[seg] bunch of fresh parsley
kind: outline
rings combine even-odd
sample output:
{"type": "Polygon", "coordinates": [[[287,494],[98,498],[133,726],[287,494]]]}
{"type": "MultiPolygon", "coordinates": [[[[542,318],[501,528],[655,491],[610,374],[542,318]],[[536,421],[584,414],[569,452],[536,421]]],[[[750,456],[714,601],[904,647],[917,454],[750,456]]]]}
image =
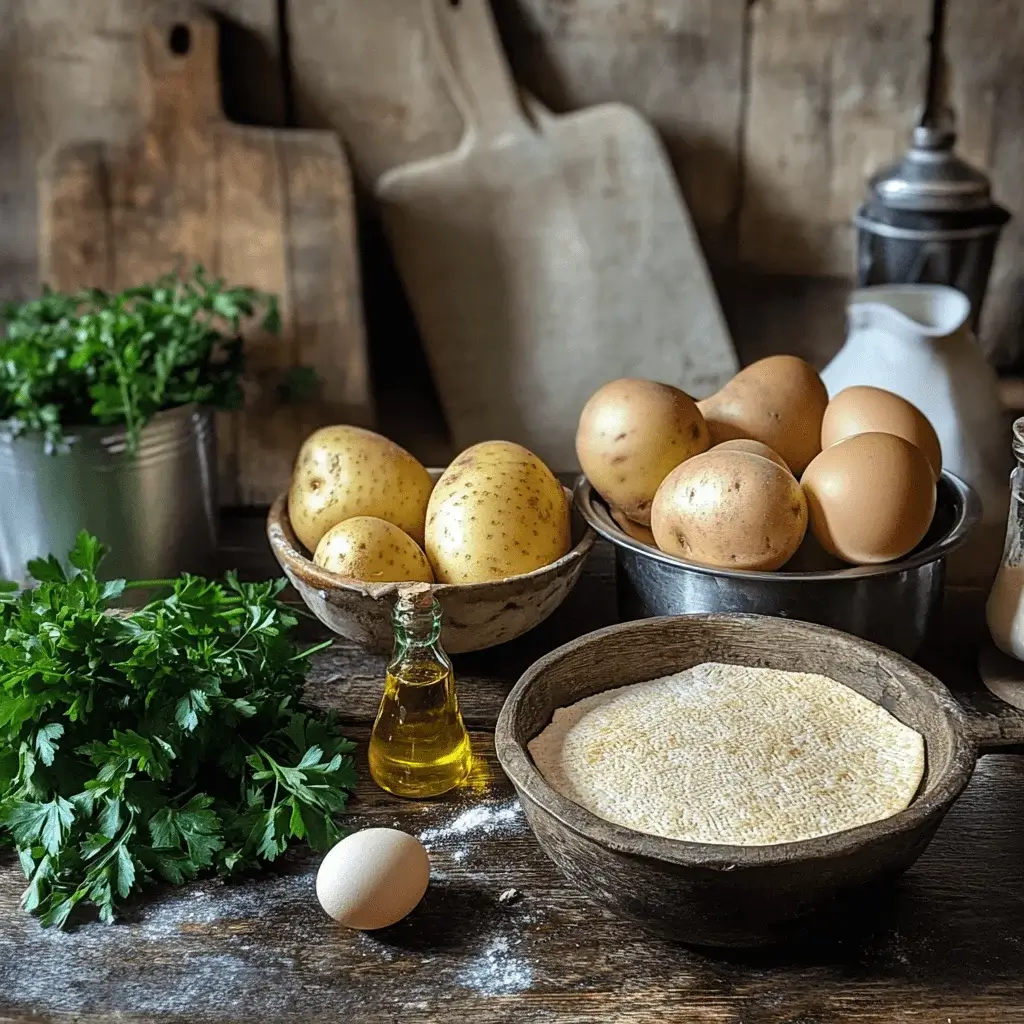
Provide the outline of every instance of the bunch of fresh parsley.
{"type": "Polygon", "coordinates": [[[68,295],[47,290],[39,299],[4,306],[0,315],[0,416],[12,435],[31,430],[42,433],[50,450],[61,447],[65,427],[91,424],[124,426],[129,451],[136,450],[141,429],[159,411],[193,402],[225,409],[240,408],[243,396],[239,382],[244,366],[242,321],[263,311],[262,327],[275,333],[280,329],[276,299],[251,288],[226,288],[223,281],[209,279],[199,266],[189,279],[170,274],[156,282],[111,295],[95,288],[68,295]]]}
{"type": "Polygon", "coordinates": [[[77,572],[68,579],[54,557],[29,565],[38,586],[18,594],[7,585],[0,608],[0,840],[14,843],[29,882],[22,904],[48,924],[63,925],[78,903],[95,905],[102,920],[112,921],[117,903],[152,881],[179,884],[209,871],[224,875],[276,859],[292,839],[306,839],[314,849],[326,849],[342,836],[335,821],[355,783],[350,743],[339,736],[330,719],[298,709],[309,651],[299,651],[291,635],[296,620],[278,598],[285,581],[246,584],[229,574],[223,583],[185,575],[174,581],[172,593],[128,615],[109,614],[108,607],[124,590],[124,581],[100,582],[94,573],[104,551],[96,539],[83,532],[69,558],[77,572]]]}

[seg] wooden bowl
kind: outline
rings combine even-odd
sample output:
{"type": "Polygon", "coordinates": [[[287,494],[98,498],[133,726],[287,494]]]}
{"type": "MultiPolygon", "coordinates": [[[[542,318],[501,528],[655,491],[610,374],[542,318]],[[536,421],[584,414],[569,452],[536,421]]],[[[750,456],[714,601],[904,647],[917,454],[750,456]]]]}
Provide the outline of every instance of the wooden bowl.
{"type": "Polygon", "coordinates": [[[517,790],[526,816],[542,848],[569,880],[619,914],[665,936],[692,944],[725,947],[751,947],[795,939],[805,933],[809,921],[835,907],[838,900],[872,883],[890,879],[905,871],[923,852],[945,814],[969,780],[978,753],[961,709],[940,681],[902,657],[876,645],[823,626],[756,615],[701,614],[647,619],[598,630],[559,648],[532,665],[512,690],[497,721],[496,746],[499,760],[517,790]],[[607,689],[667,675],[709,661],[824,674],[858,691],[922,734],[926,745],[926,774],[911,806],[892,817],[824,837],[778,845],[755,847],[693,843],[648,835],[606,821],[557,793],[544,779],[527,752],[527,745],[550,721],[554,710],[607,689]]]}
{"type": "MultiPolygon", "coordinates": [[[[465,585],[435,584],[431,588],[442,606],[442,645],[451,654],[482,650],[516,638],[541,623],[562,603],[578,580],[597,535],[572,511],[572,549],[558,561],[529,573],[497,581],[465,585]]],[[[327,571],[314,563],[293,532],[287,511],[287,494],[283,494],[272,504],[267,521],[267,533],[271,548],[287,577],[317,618],[336,633],[375,651],[390,651],[393,641],[391,613],[401,583],[363,584],[327,571]]],[[[436,481],[442,470],[430,470],[436,481]]],[[[566,489],[567,500],[571,501],[571,493],[566,489]]]]}

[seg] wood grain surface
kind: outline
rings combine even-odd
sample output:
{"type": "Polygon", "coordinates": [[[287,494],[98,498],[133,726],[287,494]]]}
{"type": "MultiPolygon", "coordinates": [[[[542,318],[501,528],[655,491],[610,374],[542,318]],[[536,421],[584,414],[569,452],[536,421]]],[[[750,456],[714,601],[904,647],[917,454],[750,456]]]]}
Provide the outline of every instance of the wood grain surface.
{"type": "MultiPolygon", "coordinates": [[[[315,858],[295,852],[272,873],[230,884],[207,880],[178,890],[155,890],[129,908],[119,925],[87,924],[68,934],[44,931],[16,906],[23,881],[11,856],[0,857],[0,1021],[5,1024],[206,1021],[435,1023],[460,1018],[483,1024],[575,1022],[734,1024],[953,1024],[1015,1024],[1024,1018],[1024,922],[1024,761],[1013,755],[986,756],[924,856],[898,885],[867,902],[835,939],[783,952],[714,956],[649,937],[611,916],[564,882],[537,846],[494,759],[491,731],[502,701],[520,672],[539,654],[579,633],[615,620],[611,550],[599,545],[580,584],[560,611],[527,637],[494,651],[455,659],[460,692],[478,759],[468,790],[432,802],[406,802],[382,793],[369,781],[362,744],[358,753],[361,783],[346,822],[352,827],[395,826],[421,836],[431,849],[433,882],[423,903],[408,919],[378,934],[348,932],[326,919],[315,902],[315,858]]],[[[352,737],[363,744],[379,698],[383,662],[341,642],[318,659],[309,685],[312,702],[340,709],[352,737]]],[[[978,621],[977,595],[952,595],[943,644],[931,647],[927,661],[958,692],[986,711],[972,668],[978,621]]],[[[229,523],[222,558],[253,579],[274,571],[257,516],[229,523]]]]}
{"type": "Polygon", "coordinates": [[[287,12],[297,112],[303,123],[338,131],[345,139],[358,178],[368,191],[383,172],[403,163],[451,151],[456,147],[463,132],[462,120],[451,99],[431,54],[419,0],[376,0],[370,5],[361,0],[301,0],[287,5],[287,12]]]}
{"type": "Polygon", "coordinates": [[[661,0],[657,3],[619,3],[612,0],[581,0],[570,4],[557,0],[521,0],[494,4],[519,81],[553,110],[563,112],[614,100],[634,106],[657,128],[664,142],[710,260],[730,260],[735,254],[733,235],[741,187],[741,150],[744,110],[746,0],[661,0]]]}
{"type": "MultiPolygon", "coordinates": [[[[4,227],[0,252],[0,297],[25,298],[35,293],[39,285],[36,203],[36,162],[53,146],[73,138],[124,138],[139,126],[138,94],[142,55],[138,29],[155,17],[179,18],[195,7],[189,0],[104,0],[93,4],[73,0],[6,0],[0,7],[0,206],[4,227]]],[[[225,99],[229,117],[252,123],[281,124],[284,116],[283,94],[277,69],[279,57],[278,21],[275,0],[213,0],[206,8],[229,23],[222,38],[222,60],[228,85],[225,99]]]]}
{"type": "MultiPolygon", "coordinates": [[[[868,175],[901,151],[919,99],[930,0],[753,0],[666,0],[627,4],[617,0],[502,0],[494,5],[518,80],[558,112],[609,100],[629,101],[657,125],[666,143],[721,289],[738,260],[756,275],[789,274],[796,302],[769,306],[775,317],[805,319],[803,292],[814,302],[822,274],[848,279],[852,272],[850,220],[868,175]]],[[[451,150],[461,137],[462,123],[428,58],[418,4],[408,0],[282,0],[290,53],[285,72],[279,67],[278,3],[273,0],[216,0],[208,6],[224,19],[225,100],[231,119],[262,124],[285,124],[287,82],[292,83],[297,123],[341,132],[364,185],[398,163],[451,150]]],[[[0,248],[0,295],[30,295],[36,284],[34,160],[48,145],[73,135],[124,134],[134,124],[139,56],[133,35],[145,20],[182,10],[188,0],[9,0],[0,6],[0,200],[5,229],[0,248]]],[[[1018,215],[1006,229],[995,267],[981,340],[1003,366],[1013,366],[1022,352],[1024,249],[1024,179],[1020,174],[1024,113],[1024,8],[1015,0],[949,0],[947,38],[963,155],[991,172],[996,196],[1018,215]]],[[[741,291],[724,303],[742,349],[748,304],[741,291]]],[[[807,343],[794,325],[790,345],[807,343]]]]}
{"type": "Polygon", "coordinates": [[[230,283],[256,287],[280,297],[282,328],[279,338],[252,325],[246,327],[245,409],[237,415],[218,417],[221,502],[255,504],[269,501],[286,486],[299,444],[314,427],[333,422],[371,423],[372,411],[364,333],[351,180],[339,141],[330,133],[235,126],[223,117],[219,88],[217,28],[209,18],[147,25],[142,33],[141,126],[122,142],[105,139],[61,143],[43,164],[40,191],[41,268],[44,279],[62,291],[91,286],[117,291],[198,264],[230,283]],[[280,397],[292,368],[310,366],[321,377],[313,393],[298,403],[280,397]],[[175,32],[180,32],[181,54],[174,51],[175,32]]]}
{"type": "Polygon", "coordinates": [[[1024,5],[1004,0],[977,5],[970,0],[949,0],[947,39],[951,70],[951,99],[959,115],[957,124],[963,156],[989,171],[995,198],[1016,214],[1003,231],[994,266],[982,322],[982,340],[999,365],[1011,365],[1021,356],[1024,315],[1024,176],[1019,172],[1024,164],[1024,134],[1018,121],[1024,114],[1024,5]]]}
{"type": "Polygon", "coordinates": [[[531,120],[521,106],[491,14],[490,0],[465,0],[456,8],[446,0],[429,0],[423,6],[436,39],[430,48],[471,128],[457,152],[395,167],[377,181],[376,191],[398,267],[416,317],[456,446],[462,448],[498,436],[526,445],[555,470],[572,470],[577,461],[573,442],[579,411],[590,395],[605,381],[631,375],[668,381],[701,398],[716,392],[739,368],[696,235],[658,137],[641,117],[621,104],[602,104],[557,117],[537,110],[531,120]],[[628,335],[638,340],[634,346],[622,345],[628,335]]]}
{"type": "Polygon", "coordinates": [[[906,148],[915,107],[921,100],[930,4],[877,0],[865,6],[785,2],[756,5],[752,10],[749,126],[745,137],[746,184],[741,221],[740,256],[750,264],[796,274],[849,274],[854,264],[854,231],[849,219],[865,191],[866,175],[896,159],[906,148]]]}

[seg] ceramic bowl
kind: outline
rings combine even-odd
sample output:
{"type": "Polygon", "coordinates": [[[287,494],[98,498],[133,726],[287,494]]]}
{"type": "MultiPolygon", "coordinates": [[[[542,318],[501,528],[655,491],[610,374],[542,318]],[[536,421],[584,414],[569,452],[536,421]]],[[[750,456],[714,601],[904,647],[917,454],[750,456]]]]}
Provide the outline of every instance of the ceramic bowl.
{"type": "MultiPolygon", "coordinates": [[[[451,654],[482,650],[512,640],[540,624],[562,603],[577,582],[596,536],[574,510],[572,514],[572,549],[558,561],[526,574],[496,581],[465,585],[435,584],[431,588],[442,608],[442,645],[451,654]]],[[[355,582],[318,567],[294,534],[288,515],[287,494],[283,494],[272,504],[267,521],[267,534],[272,549],[283,570],[310,610],[333,632],[375,651],[389,651],[393,642],[391,613],[401,583],[371,584],[355,582]]],[[[443,470],[430,470],[435,482],[443,470]]]]}

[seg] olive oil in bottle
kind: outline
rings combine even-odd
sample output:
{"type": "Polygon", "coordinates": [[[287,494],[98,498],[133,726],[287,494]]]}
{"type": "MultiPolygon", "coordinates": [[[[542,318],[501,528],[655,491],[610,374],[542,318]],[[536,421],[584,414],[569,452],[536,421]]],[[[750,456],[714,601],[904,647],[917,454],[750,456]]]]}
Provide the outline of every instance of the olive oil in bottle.
{"type": "Polygon", "coordinates": [[[437,796],[461,784],[469,774],[472,757],[468,734],[459,711],[452,665],[440,644],[441,612],[438,602],[426,587],[411,587],[400,594],[393,612],[395,646],[387,670],[384,695],[371,734],[368,755],[371,776],[380,787],[401,797],[420,798],[437,796]]]}

